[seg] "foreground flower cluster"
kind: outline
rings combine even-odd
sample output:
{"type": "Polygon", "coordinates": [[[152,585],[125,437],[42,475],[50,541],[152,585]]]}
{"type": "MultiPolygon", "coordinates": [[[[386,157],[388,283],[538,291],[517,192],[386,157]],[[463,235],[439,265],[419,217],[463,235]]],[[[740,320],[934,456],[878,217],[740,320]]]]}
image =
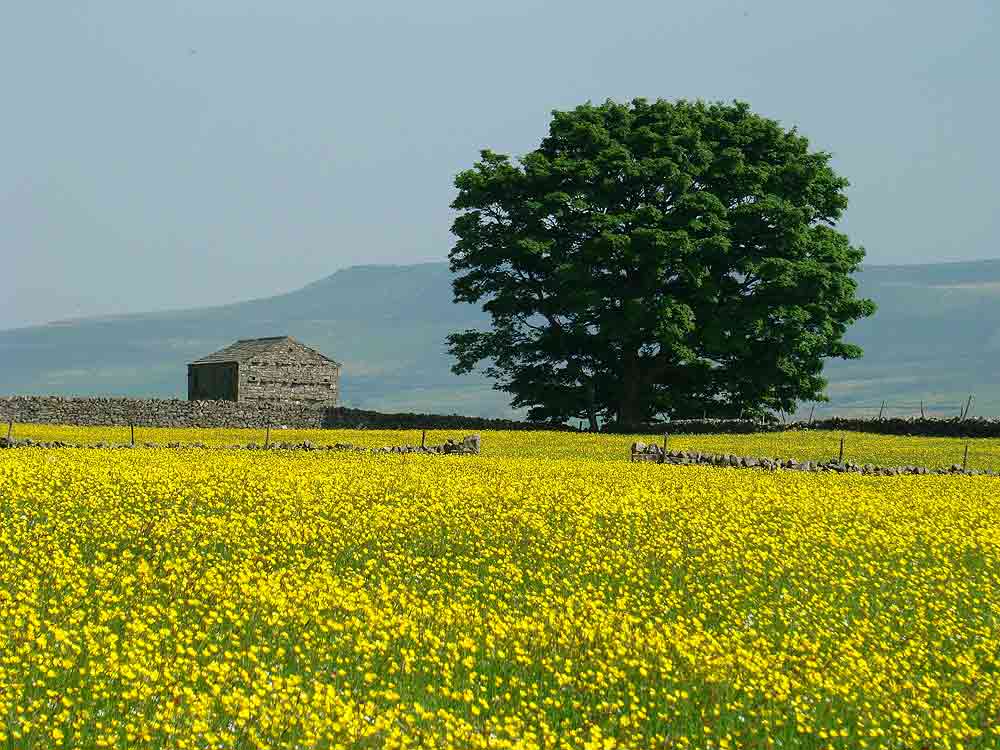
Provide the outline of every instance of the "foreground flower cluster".
{"type": "Polygon", "coordinates": [[[92,747],[251,748],[279,747],[890,748],[996,747],[1000,739],[1000,481],[990,478],[829,476],[572,460],[166,450],[107,451],[26,449],[0,452],[0,744],[9,747],[92,747]]]}

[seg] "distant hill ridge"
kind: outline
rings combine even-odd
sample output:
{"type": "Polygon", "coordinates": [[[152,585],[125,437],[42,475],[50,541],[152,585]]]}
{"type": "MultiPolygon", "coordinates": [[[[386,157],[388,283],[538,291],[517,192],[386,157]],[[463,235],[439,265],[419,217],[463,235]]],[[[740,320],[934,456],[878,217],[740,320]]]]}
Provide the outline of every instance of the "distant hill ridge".
{"type": "MultiPolygon", "coordinates": [[[[488,317],[474,306],[453,304],[447,263],[398,266],[355,265],[287,294],[212,307],[64,321],[0,332],[0,394],[110,395],[185,397],[187,362],[241,338],[289,334],[344,363],[343,400],[348,406],[389,411],[417,411],[511,418],[518,416],[485,377],[452,375],[443,338],[452,331],[488,325],[488,317]]],[[[1000,414],[1000,385],[993,374],[1000,370],[1000,259],[952,263],[867,267],[858,275],[862,293],[879,303],[877,315],[854,326],[848,338],[866,348],[866,357],[858,362],[831,362],[827,371],[836,408],[851,416],[886,399],[891,415],[902,413],[900,406],[924,399],[928,412],[952,416],[969,393],[976,393],[973,415],[1000,414]]]]}

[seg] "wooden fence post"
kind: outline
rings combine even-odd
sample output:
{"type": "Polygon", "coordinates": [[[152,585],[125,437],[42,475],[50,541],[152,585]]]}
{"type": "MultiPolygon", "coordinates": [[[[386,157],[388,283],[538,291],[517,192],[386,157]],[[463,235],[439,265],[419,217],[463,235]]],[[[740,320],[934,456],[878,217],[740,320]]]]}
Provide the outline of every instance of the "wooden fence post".
{"type": "Polygon", "coordinates": [[[423,429],[422,431],[421,448],[424,448],[426,445],[426,434],[427,430],[423,429]]]}
{"type": "Polygon", "coordinates": [[[970,412],[971,406],[973,400],[973,396],[974,395],[970,394],[966,403],[965,408],[963,412],[962,418],[963,420],[967,418],[970,412]]]}
{"type": "Polygon", "coordinates": [[[966,441],[962,466],[963,471],[966,471],[967,467],[968,454],[969,450],[969,443],[966,441]]]}
{"type": "Polygon", "coordinates": [[[130,430],[130,447],[134,448],[135,444],[134,430],[134,426],[138,416],[138,409],[137,405],[129,405],[127,402],[123,402],[123,412],[130,430]]]}
{"type": "Polygon", "coordinates": [[[265,449],[269,448],[270,420],[269,414],[266,419],[266,426],[265,445],[265,449]]]}
{"type": "Polygon", "coordinates": [[[666,463],[666,456],[668,445],[668,433],[665,432],[663,435],[663,450],[662,454],[660,458],[660,463],[666,463]]]}
{"type": "Polygon", "coordinates": [[[844,455],[844,447],[845,439],[842,434],[840,441],[839,458],[839,463],[843,463],[844,455]]]}

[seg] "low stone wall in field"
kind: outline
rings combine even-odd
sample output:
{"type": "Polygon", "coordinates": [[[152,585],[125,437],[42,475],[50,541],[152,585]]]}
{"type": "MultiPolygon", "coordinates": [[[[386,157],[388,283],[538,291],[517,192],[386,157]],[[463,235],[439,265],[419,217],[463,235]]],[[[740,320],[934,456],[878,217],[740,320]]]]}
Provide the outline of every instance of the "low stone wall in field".
{"type": "Polygon", "coordinates": [[[664,451],[659,445],[634,442],[631,447],[631,461],[678,465],[695,465],[740,468],[757,468],[767,470],[787,470],[813,472],[855,473],[886,476],[909,475],[951,474],[999,476],[998,472],[987,470],[964,470],[960,464],[954,464],[948,469],[933,469],[921,466],[886,467],[869,464],[860,465],[849,461],[842,462],[837,460],[821,461],[749,457],[726,454],[716,454],[693,451],[664,451]]]}
{"type": "MultiPolygon", "coordinates": [[[[367,452],[381,454],[479,455],[481,451],[480,435],[470,435],[459,441],[451,439],[442,444],[429,446],[417,445],[387,446],[368,449],[348,444],[338,443],[331,445],[316,444],[309,441],[298,443],[278,441],[266,444],[250,443],[246,445],[223,446],[219,449],[329,451],[346,451],[367,452]]],[[[66,448],[122,449],[143,448],[210,448],[202,442],[184,444],[177,442],[162,444],[148,442],[136,443],[107,443],[83,444],[61,441],[45,441],[0,437],[0,449],[31,448],[45,448],[49,449],[66,448]]]]}
{"type": "Polygon", "coordinates": [[[725,419],[706,419],[676,420],[644,428],[651,434],[739,434],[781,432],[801,430],[818,430],[860,432],[879,434],[936,437],[1000,437],[1000,418],[960,418],[942,419],[894,417],[881,419],[832,417],[826,419],[780,423],[764,423],[755,420],[725,419]]]}
{"type": "Polygon", "coordinates": [[[989,417],[937,419],[900,417],[879,419],[869,419],[832,417],[827,419],[792,423],[784,429],[803,429],[864,432],[881,434],[935,437],[1000,437],[1000,418],[989,417]]]}
{"type": "MultiPolygon", "coordinates": [[[[323,428],[519,430],[557,430],[577,432],[576,428],[566,425],[464,416],[411,413],[386,413],[342,407],[320,407],[287,403],[268,404],[225,401],[42,396],[0,397],[0,421],[91,426],[123,426],[244,428],[285,427],[302,429],[323,428]]],[[[830,430],[899,435],[949,437],[1000,437],[1000,418],[932,419],[910,418],[867,419],[835,417],[811,422],[765,423],[754,420],[722,419],[676,420],[643,428],[650,434],[708,434],[776,432],[796,430],[830,430]]]]}
{"type": "Polygon", "coordinates": [[[270,404],[223,401],[189,401],[174,399],[153,399],[14,396],[0,398],[0,420],[5,423],[10,419],[17,422],[88,426],[138,426],[192,428],[264,428],[268,426],[304,429],[323,428],[522,430],[557,429],[547,425],[502,419],[411,413],[385,413],[341,407],[319,407],[285,403],[270,404]]]}

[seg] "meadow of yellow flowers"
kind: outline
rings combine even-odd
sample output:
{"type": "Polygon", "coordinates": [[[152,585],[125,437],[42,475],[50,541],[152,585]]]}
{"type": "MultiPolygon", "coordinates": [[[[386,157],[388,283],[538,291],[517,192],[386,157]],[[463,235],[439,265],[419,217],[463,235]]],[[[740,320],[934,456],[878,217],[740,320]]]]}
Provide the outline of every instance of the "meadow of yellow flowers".
{"type": "MultiPolygon", "coordinates": [[[[840,437],[845,437],[845,460],[886,466],[917,465],[933,468],[946,468],[963,461],[965,446],[969,445],[968,468],[1000,471],[1000,438],[958,439],[954,438],[910,437],[811,430],[753,434],[675,435],[669,437],[670,449],[734,454],[744,456],[822,461],[838,457],[840,437]]],[[[500,458],[567,458],[597,461],[628,461],[630,444],[636,440],[661,444],[662,435],[618,435],[533,431],[500,432],[487,430],[482,432],[485,453],[500,458]]],[[[407,444],[420,444],[422,437],[421,430],[386,430],[352,429],[323,430],[275,429],[270,432],[270,440],[298,443],[307,440],[319,445],[347,443],[368,448],[407,444]]],[[[234,429],[189,429],[136,427],[136,442],[202,444],[218,447],[265,443],[264,430],[234,429]]],[[[36,424],[17,424],[14,429],[14,436],[42,441],[62,441],[80,444],[111,443],[129,443],[131,435],[128,427],[82,427],[36,424]]],[[[461,438],[465,432],[427,430],[427,444],[439,444],[450,438],[461,438]]]]}
{"type": "MultiPolygon", "coordinates": [[[[990,748],[1000,746],[1000,478],[954,476],[870,477],[626,463],[628,437],[484,432],[482,457],[179,449],[0,451],[0,747],[316,748],[990,748]]],[[[412,433],[339,432],[323,442],[413,443],[412,433]]],[[[780,455],[752,448],[755,437],[698,436],[690,447],[726,450],[705,441],[744,440],[740,453],[780,455]]],[[[187,437],[221,445],[244,440],[215,430],[187,437]]],[[[879,450],[892,439],[856,435],[879,450]]],[[[934,440],[910,449],[936,456],[934,440]]]]}

